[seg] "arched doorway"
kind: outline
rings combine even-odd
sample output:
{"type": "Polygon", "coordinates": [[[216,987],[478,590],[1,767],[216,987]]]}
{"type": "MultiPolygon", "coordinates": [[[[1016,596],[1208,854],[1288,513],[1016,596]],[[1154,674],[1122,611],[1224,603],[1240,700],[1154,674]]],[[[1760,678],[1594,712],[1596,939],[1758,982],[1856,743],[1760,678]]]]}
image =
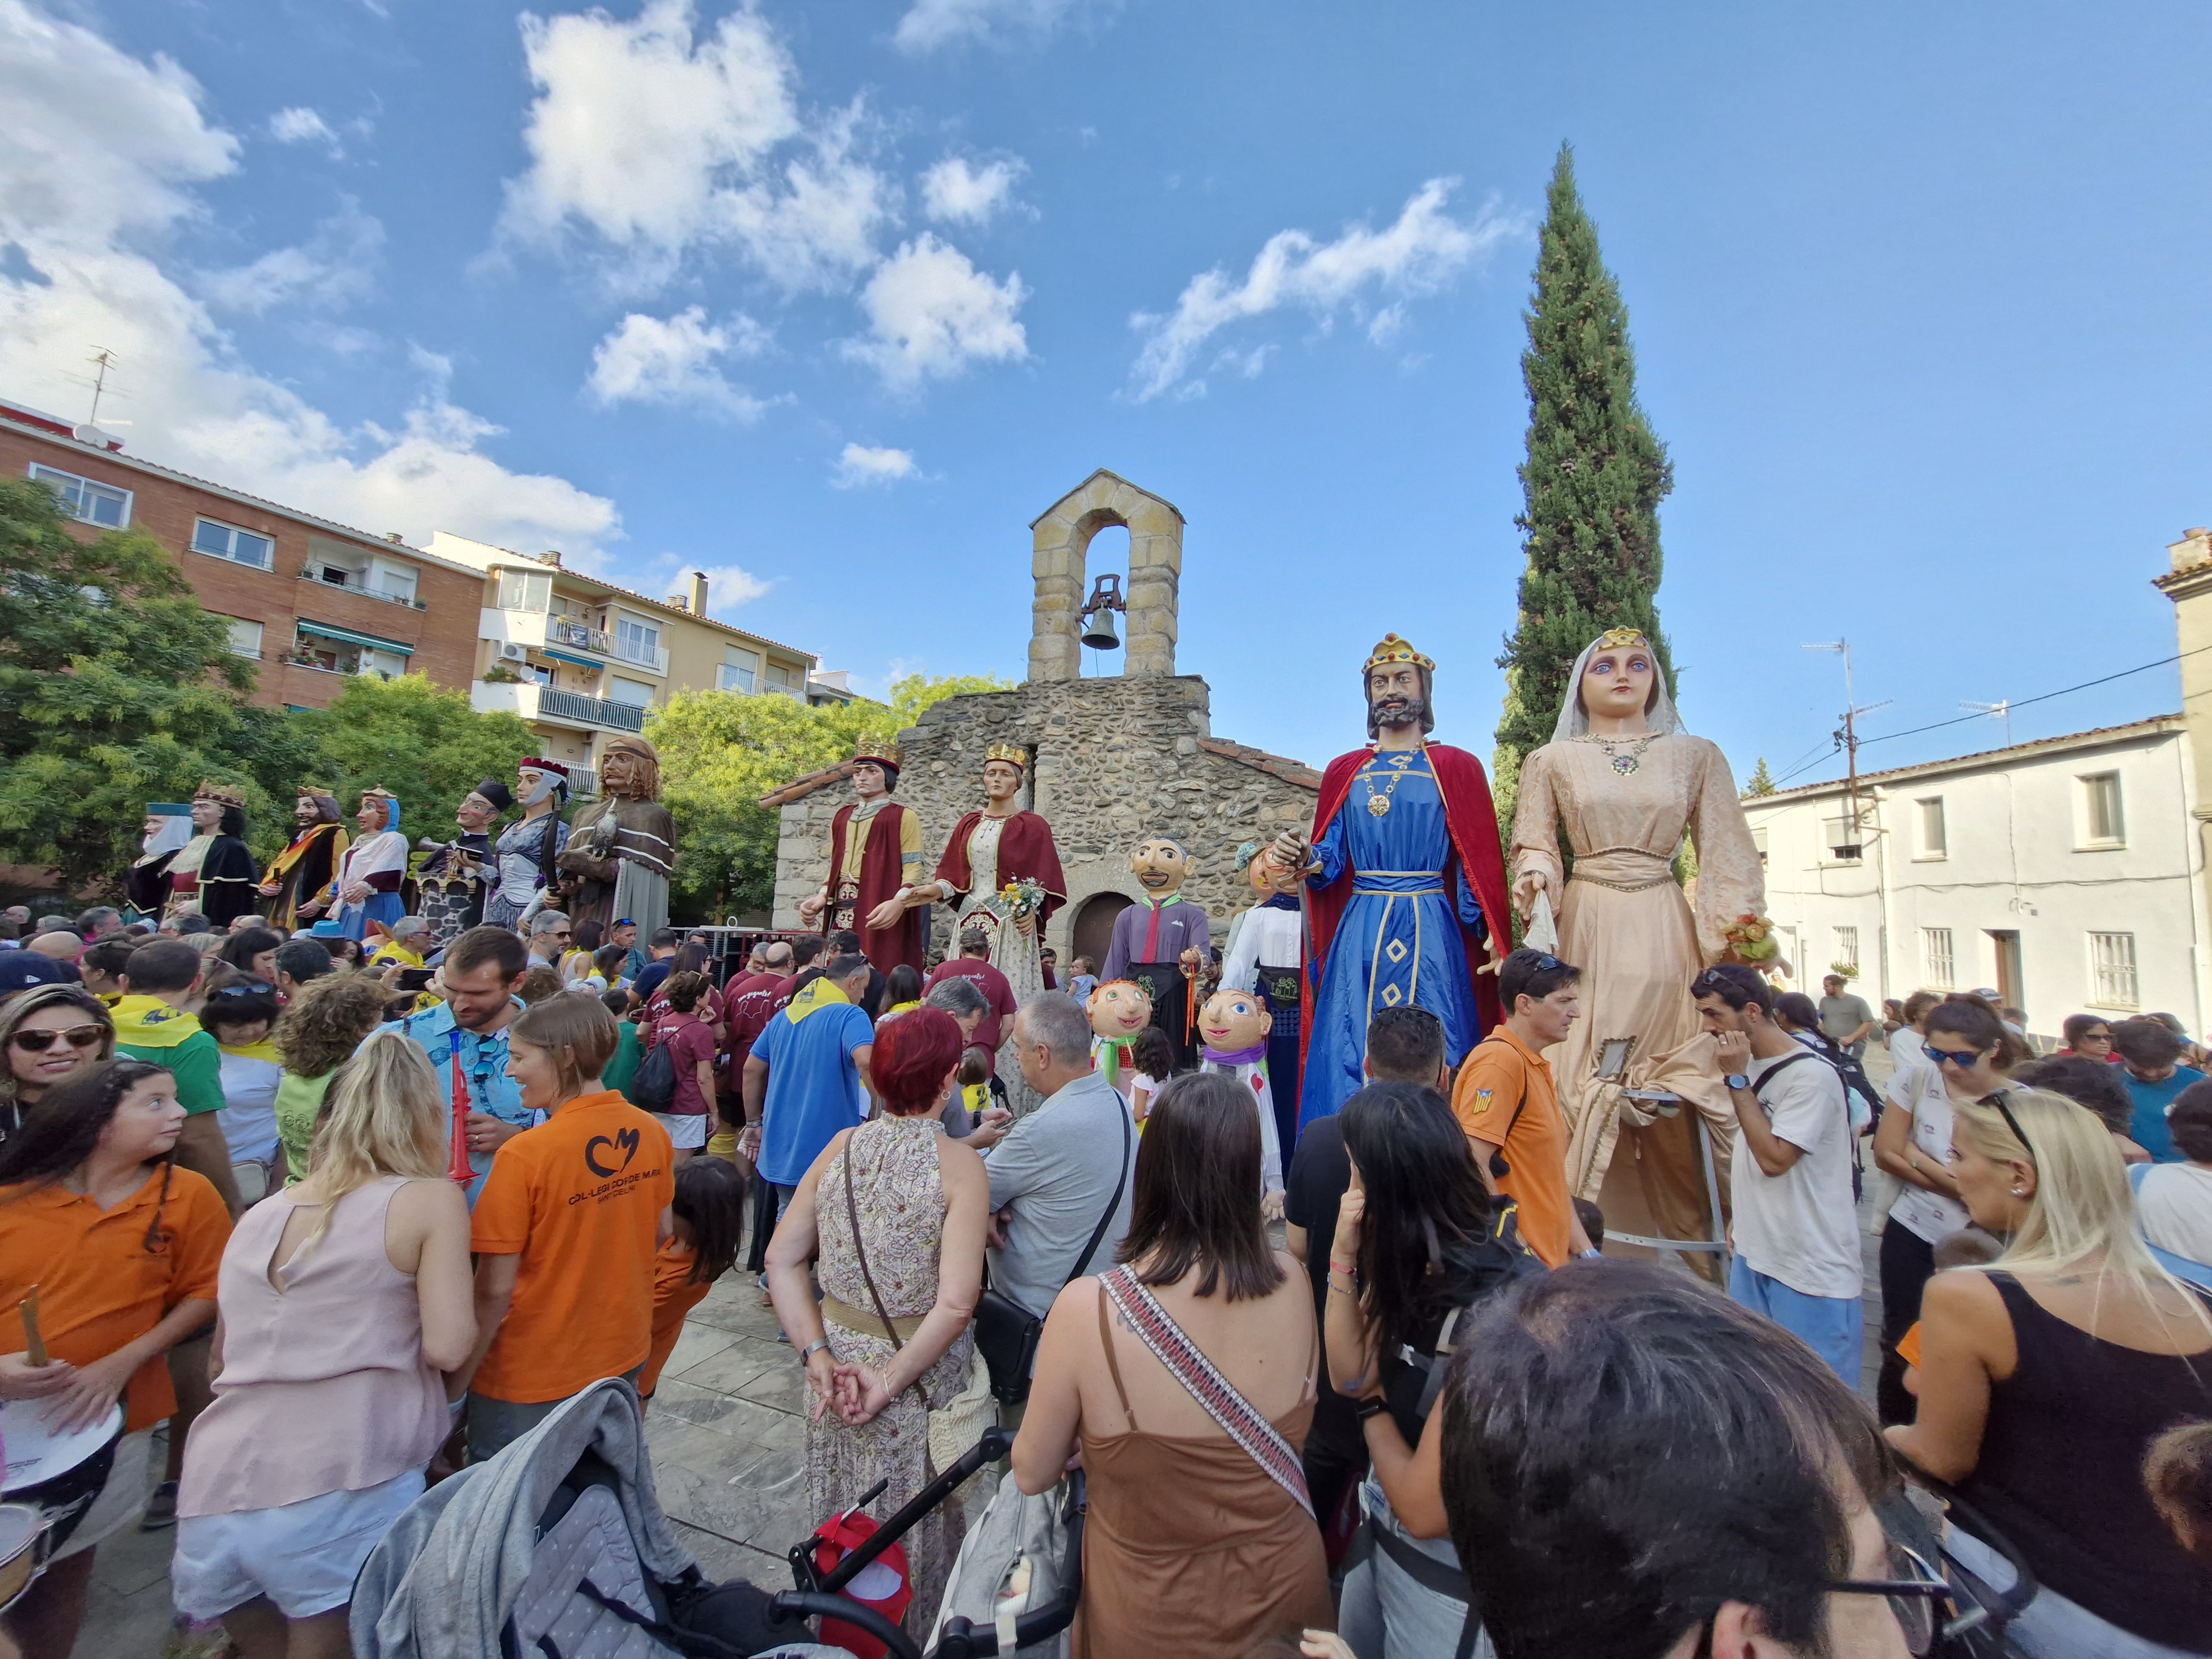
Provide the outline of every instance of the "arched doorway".
{"type": "Polygon", "coordinates": [[[1124,894],[1109,890],[1092,895],[1080,903],[1071,932],[1070,957],[1083,956],[1090,957],[1095,969],[1103,969],[1111,942],[1113,926],[1118,915],[1133,902],[1124,894]]]}

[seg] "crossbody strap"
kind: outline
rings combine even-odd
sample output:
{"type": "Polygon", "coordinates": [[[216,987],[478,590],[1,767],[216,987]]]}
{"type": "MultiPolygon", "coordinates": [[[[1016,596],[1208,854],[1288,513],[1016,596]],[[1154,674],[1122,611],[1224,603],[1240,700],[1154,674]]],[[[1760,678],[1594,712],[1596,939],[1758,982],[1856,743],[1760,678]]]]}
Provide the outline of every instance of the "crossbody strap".
{"type": "Polygon", "coordinates": [[[1235,1389],[1174,1321],[1153,1294],[1124,1265],[1100,1277],[1101,1288],[1139,1339],[1209,1415],[1310,1517],[1315,1512],[1298,1452],[1265,1416],[1235,1389]]]}
{"type": "Polygon", "coordinates": [[[1131,1117],[1127,1109],[1119,1112],[1122,1132],[1120,1170],[1113,1194],[1082,1251],[1079,1254],[1063,1283],[1063,1290],[1080,1275],[1097,1249],[1107,1227],[1116,1211],[1127,1182],[1130,1161],[1128,1143],[1131,1133],[1131,1117]]]}
{"type": "Polygon", "coordinates": [[[843,1175],[856,1258],[865,1285],[895,1352],[902,1349],[903,1342],[874,1283],[866,1259],[854,1188],[854,1142],[848,1137],[844,1159],[843,1175]]]}

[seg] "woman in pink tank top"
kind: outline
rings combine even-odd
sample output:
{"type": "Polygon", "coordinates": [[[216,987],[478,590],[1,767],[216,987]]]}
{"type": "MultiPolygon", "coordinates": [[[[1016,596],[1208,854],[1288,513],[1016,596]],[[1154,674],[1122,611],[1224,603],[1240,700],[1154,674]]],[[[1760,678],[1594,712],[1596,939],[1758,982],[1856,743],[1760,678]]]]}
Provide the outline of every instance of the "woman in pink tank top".
{"type": "Polygon", "coordinates": [[[237,1224],[220,1269],[214,1401],[194,1423],[185,1449],[172,1577],[177,1608],[191,1618],[220,1619],[247,1657],[347,1653],[347,1603],[360,1566],[395,1518],[424,1488],[423,1469],[450,1430],[444,1372],[464,1363],[474,1343],[466,1208],[461,1190],[446,1178],[447,1117],[429,1061],[416,1045],[395,1035],[373,1034],[339,1073],[302,1182],[258,1203],[237,1224]]]}

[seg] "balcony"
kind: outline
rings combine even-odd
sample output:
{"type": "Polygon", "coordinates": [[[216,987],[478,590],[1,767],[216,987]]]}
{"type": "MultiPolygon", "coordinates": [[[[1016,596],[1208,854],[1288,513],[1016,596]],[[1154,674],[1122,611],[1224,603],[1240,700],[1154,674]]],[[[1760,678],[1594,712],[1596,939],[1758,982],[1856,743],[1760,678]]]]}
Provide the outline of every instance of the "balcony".
{"type": "Polygon", "coordinates": [[[301,570],[299,579],[325,590],[333,589],[364,598],[418,611],[427,610],[426,601],[411,595],[397,595],[372,589],[366,586],[362,573],[347,570],[341,567],[311,563],[301,570]]]}
{"type": "Polygon", "coordinates": [[[647,710],[643,707],[591,697],[529,683],[478,682],[471,685],[471,707],[478,712],[509,712],[525,720],[590,731],[641,732],[647,710]]]}
{"type": "Polygon", "coordinates": [[[561,657],[567,654],[582,665],[597,666],[610,662],[634,666],[658,677],[666,676],[671,655],[666,648],[642,647],[576,619],[518,607],[485,607],[480,613],[479,637],[506,644],[519,644],[561,657]]]}

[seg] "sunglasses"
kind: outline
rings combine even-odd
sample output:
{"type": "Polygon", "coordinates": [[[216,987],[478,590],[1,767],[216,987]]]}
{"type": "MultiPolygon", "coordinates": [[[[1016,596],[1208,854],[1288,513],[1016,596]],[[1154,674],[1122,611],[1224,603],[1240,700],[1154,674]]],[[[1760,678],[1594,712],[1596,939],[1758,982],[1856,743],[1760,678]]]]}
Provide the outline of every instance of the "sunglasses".
{"type": "Polygon", "coordinates": [[[1953,1601],[1954,1592],[1941,1573],[1911,1548],[1891,1540],[1888,1544],[1888,1579],[1832,1583],[1827,1587],[1832,1594],[1885,1595],[1904,1636],[1907,1652],[1917,1656],[1932,1654],[1939,1633],[1948,1638],[1959,1632],[1960,1626],[1942,1622],[1937,1603],[1953,1601]]]}
{"type": "Polygon", "coordinates": [[[2026,1135],[2007,1101],[2005,1091],[1998,1091],[1985,1097],[1987,1103],[1994,1107],[2027,1155],[2031,1167],[2039,1171],[2039,1163],[2032,1144],[2026,1135]]]}
{"type": "Polygon", "coordinates": [[[71,1048],[81,1051],[94,1048],[101,1043],[106,1034],[105,1027],[94,1024],[86,1024],[58,1030],[42,1030],[20,1031],[11,1034],[10,1041],[15,1048],[30,1054],[44,1054],[58,1041],[66,1042],[71,1048]]]}
{"type": "Polygon", "coordinates": [[[1939,1048],[1923,1043],[1923,1053],[1930,1062],[1939,1066],[1946,1063],[1953,1064],[1963,1069],[1971,1067],[1978,1062],[1981,1057],[1980,1050],[1955,1051],[1939,1048]]]}

